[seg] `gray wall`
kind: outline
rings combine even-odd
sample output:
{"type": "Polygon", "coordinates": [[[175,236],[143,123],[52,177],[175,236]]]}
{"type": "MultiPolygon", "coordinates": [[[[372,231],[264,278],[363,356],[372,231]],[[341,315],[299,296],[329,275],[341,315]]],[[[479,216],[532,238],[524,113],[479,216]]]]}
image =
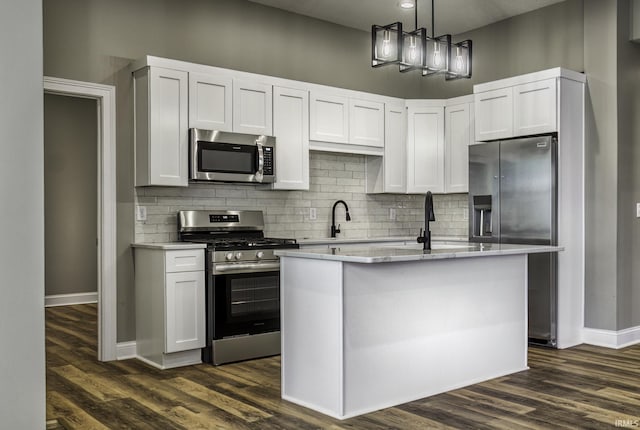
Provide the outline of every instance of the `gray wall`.
{"type": "Polygon", "coordinates": [[[486,82],[560,66],[579,72],[583,71],[583,0],[568,0],[529,13],[513,17],[454,37],[455,40],[473,39],[473,78],[446,82],[441,77],[425,77],[425,86],[420,96],[424,98],[448,98],[472,93],[474,84],[486,82]]]}
{"type": "Polygon", "coordinates": [[[585,132],[586,148],[585,170],[586,174],[586,244],[585,323],[587,327],[612,330],[616,330],[617,246],[617,150],[618,146],[617,121],[617,56],[615,47],[617,42],[617,15],[616,0],[585,0],[584,6],[585,68],[588,74],[586,108],[586,128],[585,132]]]}
{"type": "Polygon", "coordinates": [[[90,99],[46,94],[44,100],[44,134],[45,216],[45,295],[67,294],[93,292],[97,292],[97,249],[96,245],[97,225],[97,101],[90,99]]]}
{"type": "Polygon", "coordinates": [[[629,0],[618,1],[618,57],[617,61],[618,113],[618,199],[617,209],[618,239],[618,266],[617,329],[623,329],[640,325],[640,251],[640,220],[636,216],[636,202],[640,202],[640,44],[629,41],[629,0]]]}
{"type": "Polygon", "coordinates": [[[640,325],[640,268],[637,263],[640,258],[640,226],[636,214],[636,202],[640,202],[640,125],[639,119],[640,109],[640,46],[629,41],[629,0],[585,0],[585,69],[588,76],[586,191],[587,213],[586,224],[587,240],[585,299],[585,327],[609,330],[620,330],[640,325]]]}
{"type": "Polygon", "coordinates": [[[0,288],[2,295],[0,302],[0,342],[2,353],[0,360],[0,427],[10,429],[43,429],[45,425],[45,390],[44,319],[43,298],[44,294],[43,167],[42,25],[41,0],[3,0],[0,15],[0,79],[2,90],[0,101],[0,224],[3,228],[0,243],[0,288]]]}

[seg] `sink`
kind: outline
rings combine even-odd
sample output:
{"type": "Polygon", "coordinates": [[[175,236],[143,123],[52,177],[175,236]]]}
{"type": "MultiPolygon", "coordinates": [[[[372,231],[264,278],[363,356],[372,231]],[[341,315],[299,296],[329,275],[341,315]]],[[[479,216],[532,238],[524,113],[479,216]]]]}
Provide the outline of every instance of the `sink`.
{"type": "MultiPolygon", "coordinates": [[[[470,249],[475,248],[478,244],[461,243],[449,242],[432,242],[431,247],[432,250],[443,250],[466,249],[470,249]]],[[[406,245],[407,248],[412,249],[423,249],[423,245],[418,243],[406,245]]]]}

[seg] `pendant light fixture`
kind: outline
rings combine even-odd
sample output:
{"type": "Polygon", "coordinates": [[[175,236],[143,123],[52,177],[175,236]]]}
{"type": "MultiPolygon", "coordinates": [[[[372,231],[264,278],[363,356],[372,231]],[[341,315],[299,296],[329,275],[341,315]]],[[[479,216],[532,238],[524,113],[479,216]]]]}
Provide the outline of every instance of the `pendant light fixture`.
{"type": "Polygon", "coordinates": [[[403,31],[402,23],[398,22],[385,26],[372,25],[372,67],[378,67],[390,64],[399,64],[399,71],[404,72],[420,69],[423,76],[428,76],[438,74],[444,74],[446,80],[465,78],[470,78],[472,70],[472,40],[466,40],[452,44],[452,37],[448,34],[435,37],[435,21],[434,0],[431,0],[431,36],[429,37],[425,28],[418,28],[417,17],[417,0],[399,0],[399,6],[405,8],[414,7],[414,18],[415,30],[410,32],[403,31]]]}

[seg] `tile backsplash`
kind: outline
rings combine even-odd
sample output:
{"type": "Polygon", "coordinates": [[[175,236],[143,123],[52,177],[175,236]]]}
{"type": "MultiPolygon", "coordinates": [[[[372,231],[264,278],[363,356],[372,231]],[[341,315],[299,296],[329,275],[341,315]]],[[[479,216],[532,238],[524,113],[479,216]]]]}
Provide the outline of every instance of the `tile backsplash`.
{"type": "MultiPolygon", "coordinates": [[[[343,205],[339,205],[336,211],[336,224],[340,223],[342,231],[338,237],[350,238],[400,236],[417,236],[424,222],[424,195],[378,194],[365,194],[365,157],[361,155],[328,153],[311,151],[310,160],[310,189],[306,191],[279,191],[265,190],[256,185],[218,184],[190,184],[188,188],[160,187],[136,187],[136,204],[147,208],[147,221],[135,221],[135,242],[165,242],[177,240],[177,211],[196,209],[229,209],[262,210],[265,216],[265,235],[273,237],[314,238],[324,238],[329,236],[332,204],[339,199],[347,201],[352,220],[346,223],[343,205]],[[310,208],[316,208],[317,219],[310,221],[310,208]],[[394,221],[390,219],[390,208],[395,208],[396,216],[394,221]]],[[[451,194],[447,195],[434,195],[434,208],[436,219],[431,225],[432,235],[467,237],[468,225],[468,209],[467,194],[451,194]]]]}

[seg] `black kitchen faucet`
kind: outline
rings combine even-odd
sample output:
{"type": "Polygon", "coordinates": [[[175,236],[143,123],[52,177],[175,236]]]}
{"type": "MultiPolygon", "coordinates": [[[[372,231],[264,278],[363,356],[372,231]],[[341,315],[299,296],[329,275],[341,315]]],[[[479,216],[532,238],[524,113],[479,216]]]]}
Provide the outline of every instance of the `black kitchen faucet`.
{"type": "Polygon", "coordinates": [[[336,229],[335,220],[335,211],[336,207],[340,202],[344,205],[346,213],[346,221],[351,221],[351,217],[350,216],[348,207],[345,201],[341,200],[339,200],[334,203],[332,210],[332,215],[331,236],[333,238],[335,238],[337,233],[340,233],[340,224],[336,229]]]}
{"type": "Polygon", "coordinates": [[[431,251],[431,234],[429,226],[429,221],[435,221],[435,216],[433,208],[433,202],[432,193],[428,191],[425,198],[425,216],[424,233],[421,227],[420,234],[417,238],[417,243],[423,243],[423,251],[431,251]]]}

